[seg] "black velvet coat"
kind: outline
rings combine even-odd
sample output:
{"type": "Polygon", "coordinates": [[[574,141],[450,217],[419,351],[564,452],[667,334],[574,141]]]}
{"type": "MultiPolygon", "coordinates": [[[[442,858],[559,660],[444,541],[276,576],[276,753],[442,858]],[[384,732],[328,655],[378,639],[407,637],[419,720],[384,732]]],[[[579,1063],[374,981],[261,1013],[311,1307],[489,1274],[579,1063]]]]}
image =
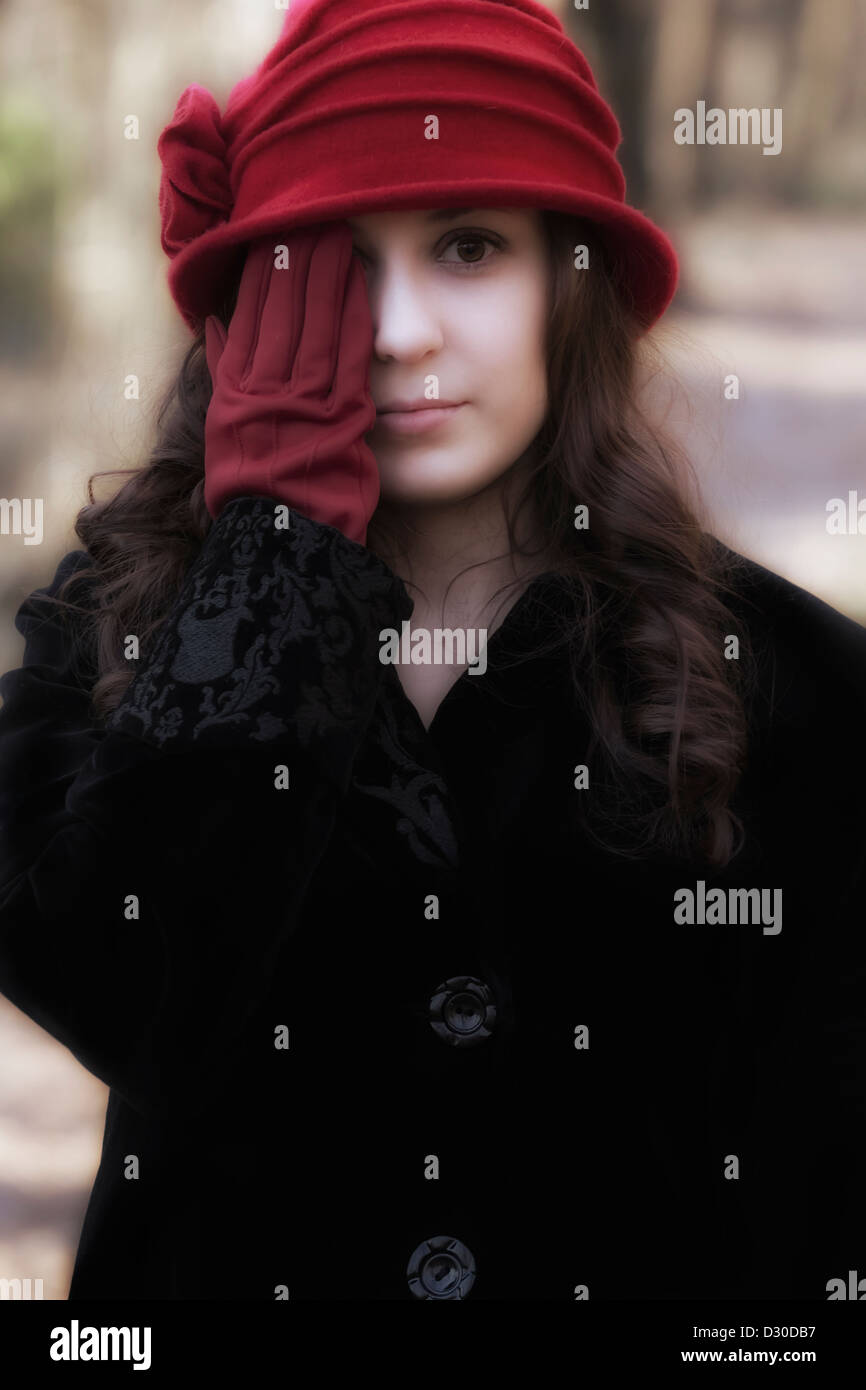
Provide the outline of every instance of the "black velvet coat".
{"type": "MultiPolygon", "coordinates": [[[[802,589],[749,561],[733,607],[761,659],[752,751],[739,805],[749,829],[745,848],[722,873],[697,864],[628,863],[594,848],[576,824],[575,766],[585,761],[589,730],[576,708],[564,650],[513,664],[555,620],[563,589],[554,575],[534,580],[490,639],[487,672],[458,679],[426,732],[393,667],[379,662],[379,631],[412,616],[404,584],[369,550],[293,512],[289,531],[275,530],[273,502],[261,497],[234,500],[211,530],[119,708],[103,723],[87,711],[93,671],[71,662],[68,629],[34,592],[15,619],[27,640],[23,666],[1,678],[0,990],[110,1087],[102,1156],[79,1246],[69,1298],[365,1300],[786,1297],[827,1300],[829,1281],[866,1273],[866,630],[802,589]],[[676,891],[720,888],[782,890],[782,920],[678,921],[676,891]]],[[[89,557],[77,550],[63,559],[48,593],[89,557]]]]}

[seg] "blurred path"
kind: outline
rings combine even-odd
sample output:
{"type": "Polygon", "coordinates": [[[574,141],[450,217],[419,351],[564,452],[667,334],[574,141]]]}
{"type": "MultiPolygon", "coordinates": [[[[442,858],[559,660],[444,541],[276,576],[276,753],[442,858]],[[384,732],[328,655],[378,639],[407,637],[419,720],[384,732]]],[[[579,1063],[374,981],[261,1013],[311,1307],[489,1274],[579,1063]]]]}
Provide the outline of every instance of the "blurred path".
{"type": "Polygon", "coordinates": [[[866,240],[863,218],[800,217],[733,209],[693,221],[679,233],[684,286],[659,335],[686,392],[670,415],[688,446],[722,539],[862,622],[866,622],[866,535],[829,535],[826,528],[828,500],[854,492],[866,500],[866,240]],[[724,400],[724,380],[730,372],[739,378],[740,400],[724,400]]]}
{"type": "Polygon", "coordinates": [[[81,1067],[71,1054],[4,999],[0,999],[0,1204],[0,1278],[42,1279],[44,1299],[66,1299],[79,1232],[100,1153],[107,1089],[81,1067]]]}

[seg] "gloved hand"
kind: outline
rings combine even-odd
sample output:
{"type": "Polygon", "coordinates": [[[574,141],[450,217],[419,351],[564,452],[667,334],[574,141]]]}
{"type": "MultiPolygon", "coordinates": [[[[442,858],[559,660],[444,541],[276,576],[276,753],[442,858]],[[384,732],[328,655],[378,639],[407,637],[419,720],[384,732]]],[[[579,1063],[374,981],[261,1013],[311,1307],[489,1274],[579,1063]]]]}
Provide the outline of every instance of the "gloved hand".
{"type": "Polygon", "coordinates": [[[353,252],[351,232],[345,220],[295,229],[281,239],[289,250],[289,266],[275,269],[275,234],[251,243],[228,333],[216,315],[206,319],[206,356],[214,388],[205,423],[205,503],[214,520],[231,497],[269,495],[311,519],[334,526],[350,539],[365,544],[368,523],[378,503],[380,488],[377,461],[362,437],[375,424],[375,408],[367,386],[373,339],[372,323],[363,268],[353,252]]]}

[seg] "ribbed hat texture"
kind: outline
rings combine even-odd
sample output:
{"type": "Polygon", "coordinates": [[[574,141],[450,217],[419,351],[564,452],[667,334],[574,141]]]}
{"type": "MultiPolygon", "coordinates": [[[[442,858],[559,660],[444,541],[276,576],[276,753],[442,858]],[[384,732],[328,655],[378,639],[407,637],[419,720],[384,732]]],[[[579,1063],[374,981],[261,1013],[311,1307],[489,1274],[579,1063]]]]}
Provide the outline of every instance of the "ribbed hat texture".
{"type": "Polygon", "coordinates": [[[187,86],[157,144],[163,168],[159,195],[163,248],[171,260],[168,285],[187,325],[196,332],[216,306],[227,274],[242,245],[272,232],[363,213],[454,206],[539,207],[580,214],[604,228],[638,318],[646,329],[661,316],[676,291],[678,260],[670,241],[650,219],[625,203],[625,178],[615,154],[622,137],[616,117],[601,96],[586,59],[551,12],[534,0],[305,0],[293,0],[277,42],[253,74],[233,87],[223,115],[211,93],[197,83],[187,86]]]}

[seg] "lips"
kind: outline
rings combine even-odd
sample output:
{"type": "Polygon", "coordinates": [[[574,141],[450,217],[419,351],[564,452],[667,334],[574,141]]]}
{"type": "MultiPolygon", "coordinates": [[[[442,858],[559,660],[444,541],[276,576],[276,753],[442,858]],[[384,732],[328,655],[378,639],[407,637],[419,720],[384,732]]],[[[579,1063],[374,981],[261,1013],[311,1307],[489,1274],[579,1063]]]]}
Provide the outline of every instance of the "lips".
{"type": "Polygon", "coordinates": [[[427,401],[422,406],[414,402],[411,409],[382,411],[377,416],[377,427],[387,433],[406,436],[414,436],[445,427],[467,403],[452,404],[440,401],[433,406],[427,401]]]}
{"type": "Polygon", "coordinates": [[[390,403],[378,408],[377,414],[410,413],[420,410],[442,409],[456,406],[463,403],[454,400],[439,398],[433,401],[421,398],[413,400],[396,399],[390,403]]]}

